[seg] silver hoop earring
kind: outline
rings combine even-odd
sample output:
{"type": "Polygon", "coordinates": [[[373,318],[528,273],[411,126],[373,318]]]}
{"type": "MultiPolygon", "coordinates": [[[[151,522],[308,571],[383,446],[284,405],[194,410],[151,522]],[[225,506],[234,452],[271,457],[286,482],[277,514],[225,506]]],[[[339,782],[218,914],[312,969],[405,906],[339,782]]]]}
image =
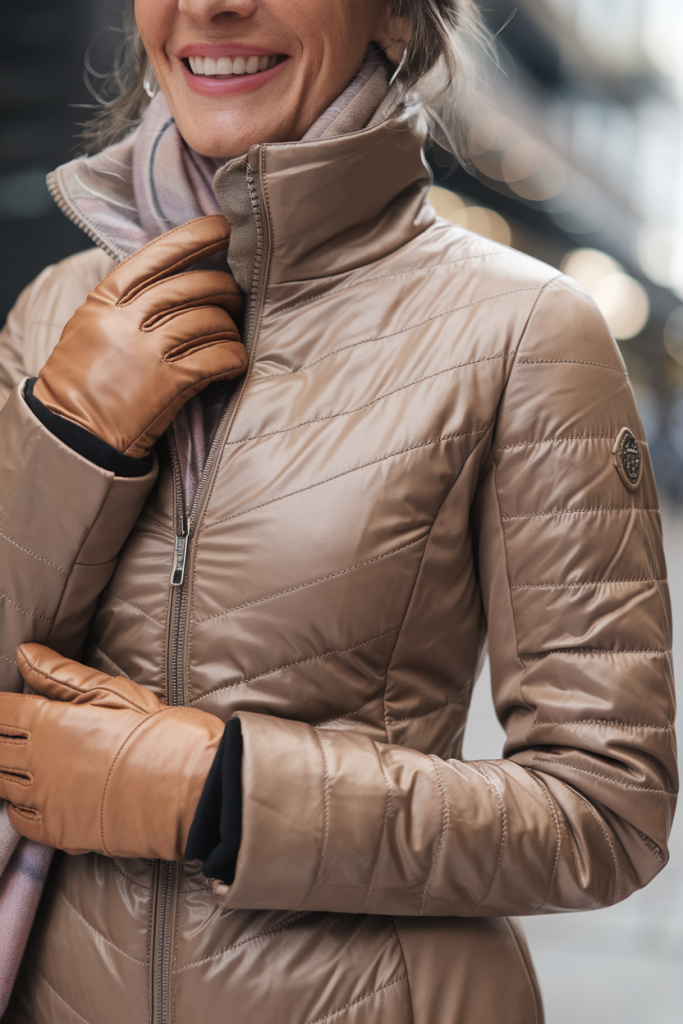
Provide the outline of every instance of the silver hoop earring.
{"type": "Polygon", "coordinates": [[[408,48],[407,43],[404,47],[403,53],[400,61],[393,74],[390,79],[389,83],[390,87],[398,77],[404,66],[406,62],[408,53],[408,48]]]}
{"type": "Polygon", "coordinates": [[[147,68],[143,82],[143,89],[150,99],[153,99],[159,90],[159,86],[151,64],[148,61],[147,68]]]}

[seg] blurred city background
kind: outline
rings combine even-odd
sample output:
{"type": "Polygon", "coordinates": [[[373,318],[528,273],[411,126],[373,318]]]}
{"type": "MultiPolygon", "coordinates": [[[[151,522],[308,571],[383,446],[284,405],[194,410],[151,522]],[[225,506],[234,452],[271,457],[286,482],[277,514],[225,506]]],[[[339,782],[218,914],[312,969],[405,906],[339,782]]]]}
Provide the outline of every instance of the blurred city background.
{"type": "MultiPolygon", "coordinates": [[[[483,0],[482,9],[497,39],[498,67],[490,61],[482,69],[483,101],[467,111],[471,166],[465,171],[438,149],[429,153],[437,184],[432,199],[443,217],[535,256],[574,276],[592,293],[616,336],[631,374],[662,497],[676,627],[683,625],[683,128],[683,0],[483,0]]],[[[120,34],[122,0],[26,0],[4,7],[0,57],[0,322],[21,290],[46,265],[90,244],[55,208],[45,186],[45,173],[76,152],[78,127],[95,101],[86,83],[96,87],[108,68],[120,34]]],[[[592,914],[539,918],[525,923],[545,997],[548,1024],[678,1024],[683,1018],[683,817],[678,818],[672,844],[673,862],[649,888],[617,908],[592,914]]],[[[492,711],[485,672],[476,689],[465,754],[468,758],[500,756],[503,735],[492,711]]],[[[674,654],[681,675],[683,652],[679,643],[674,654]]]]}

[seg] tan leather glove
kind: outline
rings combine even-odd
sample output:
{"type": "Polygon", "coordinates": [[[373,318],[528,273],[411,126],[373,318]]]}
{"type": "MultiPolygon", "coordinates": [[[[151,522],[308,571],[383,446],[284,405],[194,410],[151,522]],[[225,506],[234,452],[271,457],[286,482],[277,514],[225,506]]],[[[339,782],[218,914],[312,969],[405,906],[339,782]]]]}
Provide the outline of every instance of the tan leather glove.
{"type": "Polygon", "coordinates": [[[228,247],[230,227],[221,215],[196,219],[155,239],[116,267],[91,293],[64,328],[61,338],[38,377],[33,393],[49,410],[82,426],[124,454],[144,458],[185,402],[213,381],[229,380],[246,370],[247,355],[232,317],[242,310],[240,291],[229,273],[217,270],[186,271],[187,267],[228,247]]]}
{"type": "Polygon", "coordinates": [[[182,860],[194,814],[225,725],[215,716],[194,708],[166,706],[150,691],[123,677],[112,677],[61,656],[43,645],[28,643],[17,649],[17,663],[25,680],[44,696],[0,693],[0,799],[7,800],[10,820],[19,832],[30,839],[73,853],[98,852],[111,856],[182,860]]]}

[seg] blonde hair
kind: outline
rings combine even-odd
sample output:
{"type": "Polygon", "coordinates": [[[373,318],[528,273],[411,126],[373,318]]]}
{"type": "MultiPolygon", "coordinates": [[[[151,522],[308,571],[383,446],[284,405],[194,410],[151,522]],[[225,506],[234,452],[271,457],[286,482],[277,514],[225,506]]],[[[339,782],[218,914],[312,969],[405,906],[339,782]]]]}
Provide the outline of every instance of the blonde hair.
{"type": "MultiPolygon", "coordinates": [[[[474,0],[392,0],[396,19],[406,19],[412,27],[409,41],[397,39],[391,49],[397,71],[399,102],[422,112],[434,141],[460,159],[467,155],[463,114],[476,82],[482,54],[493,52],[491,37],[474,0]]],[[[139,123],[150,100],[144,85],[149,63],[135,22],[134,0],[126,0],[123,21],[123,37],[116,53],[112,70],[98,90],[90,81],[90,88],[100,108],[85,126],[81,136],[83,152],[95,153],[122,139],[139,123]]]]}

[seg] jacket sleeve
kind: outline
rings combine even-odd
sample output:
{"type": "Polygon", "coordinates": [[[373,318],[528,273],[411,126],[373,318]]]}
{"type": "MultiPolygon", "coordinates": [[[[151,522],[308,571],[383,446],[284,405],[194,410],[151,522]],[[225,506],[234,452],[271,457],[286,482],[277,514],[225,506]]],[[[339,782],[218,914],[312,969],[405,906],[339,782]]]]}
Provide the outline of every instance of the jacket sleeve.
{"type": "Polygon", "coordinates": [[[483,602],[487,615],[494,701],[508,737],[503,760],[472,762],[446,760],[350,731],[333,730],[243,711],[243,828],[234,884],[214,887],[221,906],[410,915],[519,915],[610,906],[648,882],[664,866],[676,791],[669,610],[655,489],[646,447],[623,362],[602,319],[586,294],[561,277],[544,288],[518,345],[492,428],[492,444],[482,462],[472,516],[483,602]],[[636,492],[625,487],[611,456],[616,437],[625,425],[634,432],[643,455],[643,480],[636,492]]]}
{"type": "MultiPolygon", "coordinates": [[[[37,372],[59,334],[59,325],[71,313],[51,306],[78,304],[77,293],[88,289],[89,279],[66,288],[44,289],[58,269],[50,267],[22,293],[0,335],[0,567],[0,690],[20,690],[23,684],[15,663],[15,648],[22,642],[36,641],[50,645],[67,656],[78,657],[99,596],[111,577],[119,552],[135,522],[157,475],[156,463],[143,477],[122,478],[81,456],[52,434],[29,409],[23,394],[28,373],[37,372]],[[55,327],[27,352],[27,327],[39,310],[55,327]]],[[[99,275],[102,259],[85,253],[63,262],[71,268],[86,264],[85,278],[99,275]]]]}

